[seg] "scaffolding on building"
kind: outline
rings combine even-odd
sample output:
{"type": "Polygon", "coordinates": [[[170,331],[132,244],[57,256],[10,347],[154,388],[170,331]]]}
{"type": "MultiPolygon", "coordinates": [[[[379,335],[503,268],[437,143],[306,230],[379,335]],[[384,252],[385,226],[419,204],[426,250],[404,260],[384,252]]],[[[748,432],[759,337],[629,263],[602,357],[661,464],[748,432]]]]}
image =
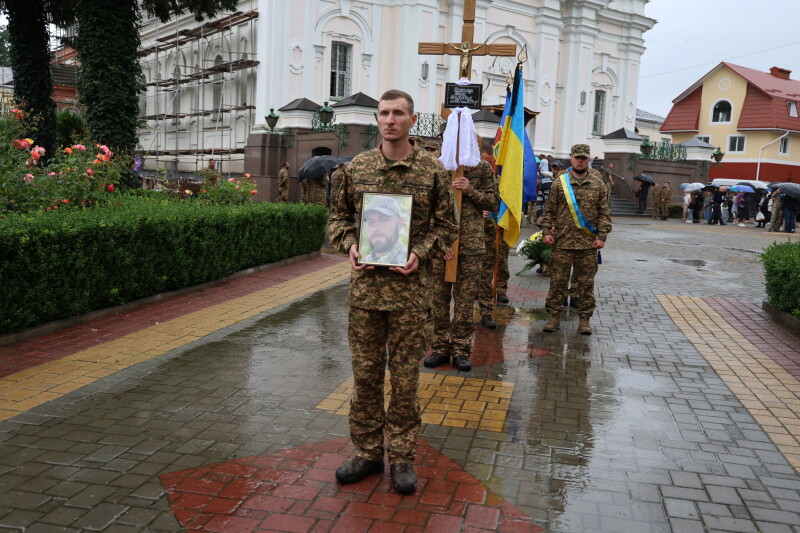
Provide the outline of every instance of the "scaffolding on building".
{"type": "Polygon", "coordinates": [[[243,167],[244,145],[254,121],[255,84],[250,82],[251,75],[239,72],[252,70],[260,63],[256,59],[256,24],[259,13],[252,9],[253,0],[248,0],[250,8],[225,15],[190,28],[180,29],[181,22],[175,17],[174,31],[167,35],[159,36],[168,27],[155,20],[155,43],[139,51],[143,73],[150,73],[150,79],[143,80],[146,91],[140,106],[142,113],[140,117],[148,125],[140,130],[140,154],[143,158],[145,173],[163,167],[171,177],[187,177],[208,166],[208,161],[214,159],[222,173],[230,173],[236,166],[243,167]],[[247,49],[237,50],[237,37],[246,37],[247,49]],[[181,94],[188,92],[192,97],[188,106],[183,104],[181,94]],[[171,70],[162,78],[161,73],[170,66],[171,70]],[[208,50],[217,50],[208,57],[208,50]]]}

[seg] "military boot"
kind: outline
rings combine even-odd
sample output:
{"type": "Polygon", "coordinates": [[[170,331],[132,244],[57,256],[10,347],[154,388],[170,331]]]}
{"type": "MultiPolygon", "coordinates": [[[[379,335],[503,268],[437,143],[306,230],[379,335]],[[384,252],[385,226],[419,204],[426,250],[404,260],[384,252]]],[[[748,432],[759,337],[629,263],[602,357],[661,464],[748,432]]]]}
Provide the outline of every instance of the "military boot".
{"type": "Polygon", "coordinates": [[[560,312],[555,311],[550,313],[550,317],[547,323],[544,325],[543,330],[545,332],[554,332],[559,329],[560,316],[560,312]]]}
{"type": "Polygon", "coordinates": [[[441,351],[434,350],[430,355],[426,357],[423,361],[424,366],[430,368],[434,368],[443,364],[450,362],[450,355],[441,351]]]}
{"type": "Polygon", "coordinates": [[[488,329],[496,329],[496,325],[495,321],[493,321],[491,314],[485,314],[481,316],[480,325],[488,329]]]}
{"type": "Polygon", "coordinates": [[[580,334],[587,335],[592,335],[592,330],[590,326],[590,317],[579,317],[579,326],[578,330],[580,334]]]}
{"type": "Polygon", "coordinates": [[[341,465],[335,472],[335,477],[339,483],[344,484],[357,483],[370,475],[383,472],[384,468],[384,461],[370,461],[359,456],[355,456],[341,465]]]}

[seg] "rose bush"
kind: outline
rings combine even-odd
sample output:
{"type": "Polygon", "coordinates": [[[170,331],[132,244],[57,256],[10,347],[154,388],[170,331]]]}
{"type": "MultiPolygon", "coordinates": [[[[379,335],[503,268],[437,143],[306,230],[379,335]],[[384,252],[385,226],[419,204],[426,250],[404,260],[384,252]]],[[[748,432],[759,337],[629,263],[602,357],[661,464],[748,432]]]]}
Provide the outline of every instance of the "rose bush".
{"type": "Polygon", "coordinates": [[[16,213],[72,207],[86,207],[109,200],[114,194],[122,176],[130,166],[125,158],[118,157],[104,145],[88,146],[77,144],[65,147],[54,154],[47,154],[44,148],[35,145],[31,139],[25,137],[25,114],[16,108],[0,116],[0,216],[16,213]]]}

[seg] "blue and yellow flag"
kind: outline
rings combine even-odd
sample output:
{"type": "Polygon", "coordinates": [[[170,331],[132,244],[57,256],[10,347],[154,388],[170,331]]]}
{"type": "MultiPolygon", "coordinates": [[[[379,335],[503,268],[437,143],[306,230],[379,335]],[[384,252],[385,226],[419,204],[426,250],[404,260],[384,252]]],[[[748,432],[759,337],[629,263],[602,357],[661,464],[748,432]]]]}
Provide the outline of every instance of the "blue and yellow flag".
{"type": "Polygon", "coordinates": [[[504,230],[504,240],[511,247],[515,246],[519,237],[521,221],[523,216],[523,192],[528,200],[535,199],[536,177],[535,158],[524,128],[524,104],[521,65],[516,70],[512,91],[507,91],[506,103],[495,140],[495,149],[500,198],[500,206],[497,216],[498,223],[504,230]],[[524,187],[525,177],[530,182],[524,187]]]}

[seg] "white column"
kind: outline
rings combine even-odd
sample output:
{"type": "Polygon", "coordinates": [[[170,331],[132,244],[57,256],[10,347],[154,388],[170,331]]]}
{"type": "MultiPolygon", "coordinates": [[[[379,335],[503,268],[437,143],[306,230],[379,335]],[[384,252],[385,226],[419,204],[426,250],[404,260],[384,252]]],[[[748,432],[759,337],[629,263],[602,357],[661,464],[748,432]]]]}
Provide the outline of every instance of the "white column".
{"type": "Polygon", "coordinates": [[[532,139],[534,150],[537,155],[541,153],[551,154],[555,145],[556,110],[559,58],[561,47],[560,34],[564,26],[562,20],[559,1],[547,1],[536,18],[540,28],[536,35],[535,50],[529,52],[536,60],[536,83],[532,92],[534,96],[527,107],[540,112],[536,124],[536,134],[532,139]]]}
{"type": "Polygon", "coordinates": [[[586,143],[591,136],[591,118],[594,104],[591,92],[591,74],[595,39],[598,33],[595,27],[596,4],[590,3],[576,2],[569,10],[565,18],[563,50],[561,56],[562,76],[559,83],[564,88],[559,104],[556,132],[556,145],[563,156],[574,143],[586,143]],[[585,105],[580,106],[581,91],[587,92],[585,105]]]}
{"type": "Polygon", "coordinates": [[[267,129],[264,117],[269,114],[270,107],[278,108],[288,102],[287,95],[289,64],[289,48],[291,11],[282,0],[258,0],[257,44],[256,48],[258,61],[256,87],[256,114],[255,123],[252,129],[252,133],[265,133],[267,129]]]}

